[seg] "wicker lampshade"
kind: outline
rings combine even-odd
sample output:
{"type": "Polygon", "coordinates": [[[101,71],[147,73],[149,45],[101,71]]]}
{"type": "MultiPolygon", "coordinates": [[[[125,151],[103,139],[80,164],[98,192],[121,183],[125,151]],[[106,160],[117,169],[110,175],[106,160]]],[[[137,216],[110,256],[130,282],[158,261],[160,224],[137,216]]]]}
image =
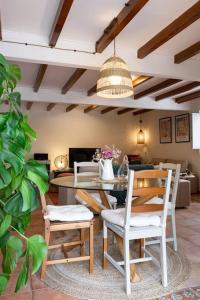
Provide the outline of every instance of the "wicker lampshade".
{"type": "Polygon", "coordinates": [[[59,170],[63,170],[67,167],[68,161],[67,156],[65,155],[59,155],[61,156],[57,156],[54,161],[54,163],[57,169],[59,170]]]}
{"type": "Polygon", "coordinates": [[[101,68],[100,73],[100,77],[97,82],[97,95],[101,97],[108,98],[124,98],[133,95],[133,88],[131,75],[128,69],[128,67],[126,63],[120,58],[114,55],[114,56],[105,61],[101,68]]]}
{"type": "Polygon", "coordinates": [[[137,134],[137,144],[145,144],[145,135],[141,127],[142,127],[142,121],[140,118],[140,129],[138,133],[137,134]]]}

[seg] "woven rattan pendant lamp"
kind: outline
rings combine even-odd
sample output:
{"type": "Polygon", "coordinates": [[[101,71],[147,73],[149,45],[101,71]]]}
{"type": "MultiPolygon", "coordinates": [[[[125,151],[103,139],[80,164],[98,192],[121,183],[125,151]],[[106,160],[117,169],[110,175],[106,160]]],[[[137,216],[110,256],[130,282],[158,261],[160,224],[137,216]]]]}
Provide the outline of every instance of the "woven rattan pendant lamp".
{"type": "Polygon", "coordinates": [[[116,56],[115,47],[115,39],[114,41],[114,56],[111,57],[105,61],[100,70],[100,76],[97,82],[97,95],[101,97],[108,98],[124,98],[133,95],[133,88],[131,75],[129,71],[128,67],[124,60],[123,61],[120,57],[116,56]]]}

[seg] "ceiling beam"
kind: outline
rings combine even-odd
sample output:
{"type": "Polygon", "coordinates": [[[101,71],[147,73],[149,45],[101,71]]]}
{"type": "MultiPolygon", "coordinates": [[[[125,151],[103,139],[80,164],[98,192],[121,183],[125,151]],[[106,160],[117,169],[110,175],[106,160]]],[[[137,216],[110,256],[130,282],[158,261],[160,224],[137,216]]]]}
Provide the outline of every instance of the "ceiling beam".
{"type": "Polygon", "coordinates": [[[196,1],[198,2],[196,3],[166,27],[157,34],[145,44],[138,50],[137,57],[141,59],[145,57],[161,46],[169,40],[175,36],[190,25],[200,18],[200,1],[196,1]]]}
{"type": "Polygon", "coordinates": [[[61,93],[64,94],[66,94],[71,88],[79,79],[84,73],[87,69],[77,68],[76,70],[65,84],[62,88],[62,89],[61,93]]]}
{"type": "Polygon", "coordinates": [[[55,107],[56,103],[49,103],[47,106],[46,110],[49,111],[53,109],[55,107]]]}
{"type": "Polygon", "coordinates": [[[108,26],[104,31],[102,35],[96,42],[96,52],[98,53],[102,53],[103,51],[112,41],[126,26],[139,12],[149,0],[129,0],[125,5],[125,6],[116,17],[112,20],[108,26]]]}
{"type": "Polygon", "coordinates": [[[196,87],[200,86],[200,82],[196,82],[198,81],[194,82],[193,82],[177,88],[167,92],[159,95],[155,97],[155,100],[158,101],[163,99],[166,98],[182,93],[186,92],[196,87]]]}
{"type": "Polygon", "coordinates": [[[88,107],[84,109],[84,113],[87,113],[93,110],[94,110],[100,106],[97,105],[92,105],[88,106],[88,107]]]}
{"type": "Polygon", "coordinates": [[[189,47],[178,53],[174,56],[174,63],[177,64],[181,63],[196,55],[200,53],[200,41],[196,43],[189,47]]]}
{"type": "Polygon", "coordinates": [[[54,47],[56,44],[61,32],[66,20],[70,10],[73,3],[73,0],[61,0],[59,4],[59,5],[54,21],[49,38],[49,46],[54,47]]]}
{"type": "Polygon", "coordinates": [[[33,104],[33,102],[27,102],[26,105],[26,109],[29,110],[30,110],[33,104]]]}
{"type": "Polygon", "coordinates": [[[125,108],[123,109],[118,111],[117,114],[120,115],[127,113],[131,111],[135,110],[135,108],[125,108]]]}
{"type": "Polygon", "coordinates": [[[66,112],[69,112],[79,106],[77,105],[79,104],[73,104],[69,105],[66,109],[66,112]]]}
{"type": "Polygon", "coordinates": [[[160,90],[168,87],[181,81],[182,80],[176,79],[168,79],[164,81],[149,88],[138,93],[134,95],[134,99],[138,99],[145,96],[156,92],[160,90]]]}
{"type": "Polygon", "coordinates": [[[47,64],[41,64],[38,71],[35,82],[33,86],[33,90],[34,92],[38,92],[39,89],[45,74],[46,70],[48,66],[47,64]]]}
{"type": "Polygon", "coordinates": [[[185,102],[190,101],[194,99],[200,98],[200,90],[199,90],[197,91],[196,91],[192,93],[182,96],[174,98],[176,103],[180,103],[178,104],[185,102]]]}
{"type": "Polygon", "coordinates": [[[92,88],[88,90],[87,95],[87,96],[91,96],[95,94],[96,94],[97,84],[95,84],[92,88]]]}
{"type": "Polygon", "coordinates": [[[138,115],[152,111],[154,110],[152,109],[140,109],[142,110],[138,110],[134,112],[133,113],[134,116],[138,115]]]}
{"type": "Polygon", "coordinates": [[[2,40],[2,28],[1,15],[0,16],[0,40],[2,40]]]}
{"type": "Polygon", "coordinates": [[[104,114],[114,110],[118,108],[119,107],[106,107],[108,108],[104,108],[101,112],[101,114],[104,114]]]}
{"type": "Polygon", "coordinates": [[[136,87],[142,84],[143,83],[144,83],[153,78],[153,76],[144,76],[142,75],[138,77],[132,81],[133,85],[133,87],[136,87]]]}

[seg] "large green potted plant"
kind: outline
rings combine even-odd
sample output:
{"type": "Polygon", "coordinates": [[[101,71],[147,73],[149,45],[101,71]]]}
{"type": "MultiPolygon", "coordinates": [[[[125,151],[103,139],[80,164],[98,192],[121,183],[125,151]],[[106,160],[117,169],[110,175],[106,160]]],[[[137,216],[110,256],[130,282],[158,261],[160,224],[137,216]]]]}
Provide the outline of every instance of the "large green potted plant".
{"type": "Polygon", "coordinates": [[[19,263],[21,267],[17,278],[15,292],[27,283],[29,269],[35,274],[41,265],[43,259],[47,252],[47,248],[43,237],[37,234],[30,237],[25,236],[25,231],[31,222],[31,213],[39,206],[39,196],[47,191],[48,187],[48,175],[45,167],[34,160],[27,160],[26,157],[31,150],[32,140],[36,139],[36,134],[33,129],[29,126],[27,117],[20,111],[21,101],[21,96],[19,92],[15,91],[16,84],[21,76],[20,69],[17,65],[11,64],[0,53],[0,105],[7,103],[8,111],[0,113],[0,251],[0,259],[2,263],[2,271],[0,274],[0,294],[5,290],[11,274],[19,263]]]}

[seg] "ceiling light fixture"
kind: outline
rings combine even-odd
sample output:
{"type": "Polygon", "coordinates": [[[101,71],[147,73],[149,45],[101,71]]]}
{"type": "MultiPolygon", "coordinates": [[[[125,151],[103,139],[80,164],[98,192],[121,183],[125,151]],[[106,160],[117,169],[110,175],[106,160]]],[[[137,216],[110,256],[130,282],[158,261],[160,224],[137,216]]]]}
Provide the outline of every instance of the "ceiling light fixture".
{"type": "Polygon", "coordinates": [[[111,57],[105,61],[100,70],[100,76],[97,82],[97,95],[101,97],[108,98],[122,98],[129,97],[133,95],[133,88],[131,75],[127,65],[124,60],[123,61],[120,57],[116,56],[115,43],[115,38],[114,40],[114,56],[111,57]]]}

